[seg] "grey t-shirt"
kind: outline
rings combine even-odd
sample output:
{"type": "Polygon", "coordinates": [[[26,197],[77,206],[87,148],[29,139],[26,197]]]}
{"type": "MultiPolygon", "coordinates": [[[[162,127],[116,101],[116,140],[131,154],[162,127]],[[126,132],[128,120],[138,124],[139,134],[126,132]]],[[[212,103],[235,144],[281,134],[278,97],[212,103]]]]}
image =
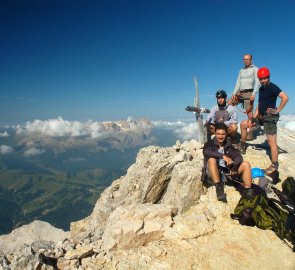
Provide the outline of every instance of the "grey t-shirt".
{"type": "Polygon", "coordinates": [[[254,89],[252,94],[255,95],[256,95],[260,86],[260,83],[258,78],[257,75],[258,68],[254,65],[250,65],[252,66],[242,68],[239,73],[234,91],[233,90],[233,95],[237,94],[238,91],[248,89],[254,89]]]}

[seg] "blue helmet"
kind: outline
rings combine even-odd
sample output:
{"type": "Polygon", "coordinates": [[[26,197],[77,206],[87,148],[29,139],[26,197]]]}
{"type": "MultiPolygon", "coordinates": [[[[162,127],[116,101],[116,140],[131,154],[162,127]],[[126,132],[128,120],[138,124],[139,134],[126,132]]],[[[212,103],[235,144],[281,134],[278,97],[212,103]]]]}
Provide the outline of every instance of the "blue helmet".
{"type": "Polygon", "coordinates": [[[251,169],[252,177],[253,178],[260,177],[264,177],[265,175],[262,169],[258,168],[253,168],[251,169]]]}

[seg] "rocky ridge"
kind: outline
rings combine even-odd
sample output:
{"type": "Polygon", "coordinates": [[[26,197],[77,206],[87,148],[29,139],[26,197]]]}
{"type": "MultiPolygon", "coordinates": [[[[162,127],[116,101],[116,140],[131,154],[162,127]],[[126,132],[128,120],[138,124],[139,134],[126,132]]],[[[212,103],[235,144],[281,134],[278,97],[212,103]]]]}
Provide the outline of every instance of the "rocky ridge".
{"type": "MultiPolygon", "coordinates": [[[[129,168],[127,174],[115,181],[101,195],[89,217],[71,224],[70,235],[56,241],[47,240],[40,236],[39,240],[24,244],[13,250],[1,248],[2,258],[2,269],[38,269],[70,269],[259,269],[295,269],[295,256],[291,249],[271,231],[264,231],[254,227],[242,226],[236,221],[229,218],[241,195],[232,187],[226,187],[228,198],[228,204],[217,202],[214,188],[205,189],[200,182],[201,170],[203,163],[201,145],[194,140],[182,143],[177,142],[173,147],[165,148],[152,146],[141,149],[134,164],[129,168]]],[[[280,171],[281,179],[294,174],[295,170],[293,161],[295,157],[295,132],[279,129],[280,171]]],[[[270,165],[266,150],[262,148],[265,136],[259,136],[248,148],[245,159],[251,162],[253,167],[265,167],[270,165]]],[[[7,243],[13,239],[8,236],[0,236],[0,243],[7,243]]]]}

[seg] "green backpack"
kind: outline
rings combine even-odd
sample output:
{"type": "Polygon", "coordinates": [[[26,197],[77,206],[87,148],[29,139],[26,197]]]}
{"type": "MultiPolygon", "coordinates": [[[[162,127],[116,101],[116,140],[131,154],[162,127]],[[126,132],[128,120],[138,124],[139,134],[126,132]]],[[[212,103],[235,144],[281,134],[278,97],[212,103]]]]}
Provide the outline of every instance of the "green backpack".
{"type": "Polygon", "coordinates": [[[286,226],[288,218],[288,213],[279,208],[271,201],[267,198],[261,195],[255,195],[251,199],[247,199],[242,196],[234,210],[234,215],[231,217],[238,219],[242,225],[256,225],[258,228],[266,230],[269,229],[274,231],[281,239],[285,238],[292,241],[292,237],[290,232],[286,226]]]}
{"type": "Polygon", "coordinates": [[[283,181],[282,185],[282,189],[283,193],[293,200],[295,203],[295,179],[292,177],[288,177],[283,181]]]}

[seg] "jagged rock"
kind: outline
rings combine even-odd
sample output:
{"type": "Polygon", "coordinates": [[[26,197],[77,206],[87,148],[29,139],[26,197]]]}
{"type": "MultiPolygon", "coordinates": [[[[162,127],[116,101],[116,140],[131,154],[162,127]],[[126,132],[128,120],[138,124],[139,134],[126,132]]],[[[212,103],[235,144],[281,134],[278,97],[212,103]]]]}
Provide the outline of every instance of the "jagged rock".
{"type": "Polygon", "coordinates": [[[164,233],[161,240],[151,242],[144,246],[127,249],[114,249],[110,251],[112,258],[110,262],[105,264],[105,269],[290,269],[294,269],[295,263],[295,256],[291,249],[276,236],[274,232],[270,231],[264,231],[255,227],[240,226],[237,221],[231,220],[230,215],[240,197],[234,188],[227,187],[226,191],[228,195],[229,202],[226,204],[217,201],[214,188],[210,188],[207,194],[202,196],[198,204],[192,207],[186,212],[174,218],[175,225],[164,233]]]}
{"type": "Polygon", "coordinates": [[[29,224],[16,229],[9,234],[0,236],[0,253],[7,253],[18,250],[25,244],[29,245],[34,242],[42,240],[56,242],[69,236],[69,232],[65,232],[61,229],[58,229],[46,222],[40,221],[37,220],[29,224]]]}
{"type": "Polygon", "coordinates": [[[102,249],[107,250],[117,247],[120,248],[131,248],[146,245],[148,242],[157,240],[162,238],[163,233],[173,224],[173,218],[178,210],[170,206],[147,204],[140,204],[123,207],[118,207],[110,216],[102,239],[103,241],[102,249]]]}
{"type": "Polygon", "coordinates": [[[86,259],[82,259],[82,267],[81,269],[89,270],[93,270],[93,269],[97,270],[101,270],[106,269],[105,266],[106,263],[110,261],[105,258],[97,258],[93,259],[89,258],[84,258],[86,259]]]}
{"type": "Polygon", "coordinates": [[[94,253],[93,248],[93,247],[89,245],[87,246],[78,246],[77,248],[67,252],[64,257],[65,257],[66,260],[79,259],[91,256],[94,253]]]}
{"type": "MultiPolygon", "coordinates": [[[[98,201],[91,215],[85,219],[71,224],[71,237],[58,242],[52,252],[57,256],[65,256],[58,258],[57,265],[59,269],[68,270],[78,269],[82,270],[95,269],[266,269],[295,269],[295,255],[290,248],[271,231],[266,231],[253,227],[242,226],[230,217],[240,197],[239,193],[232,187],[225,187],[228,200],[227,204],[217,201],[214,188],[204,189],[200,181],[201,171],[203,164],[202,150],[199,143],[194,141],[175,144],[172,148],[150,147],[142,149],[137,156],[136,163],[129,168],[126,175],[113,182],[111,186],[104,191],[98,201]],[[59,248],[64,251],[62,255],[55,250],[59,248]],[[178,207],[178,214],[173,210],[178,207]]],[[[279,157],[281,179],[290,176],[294,176],[295,142],[295,133],[279,129],[279,145],[281,149],[279,157]]],[[[253,167],[267,167],[269,163],[268,150],[256,148],[264,142],[265,136],[259,136],[255,141],[251,142],[244,159],[249,161],[253,167]]],[[[37,262],[27,246],[18,253],[6,255],[12,269],[33,269],[37,262]]]]}
{"type": "Polygon", "coordinates": [[[91,215],[85,219],[80,221],[71,223],[71,234],[74,239],[86,238],[89,233],[95,235],[99,238],[104,230],[108,218],[115,208],[119,206],[128,205],[136,203],[156,203],[171,204],[178,208],[180,212],[186,210],[197,201],[204,192],[203,186],[200,183],[201,169],[203,165],[202,161],[196,158],[192,159],[193,155],[196,157],[202,155],[202,151],[199,147],[198,143],[194,142],[190,145],[188,141],[184,146],[180,146],[182,150],[177,153],[173,147],[168,148],[164,148],[152,146],[141,149],[137,156],[136,161],[128,170],[126,175],[113,182],[113,184],[102,193],[91,215]],[[191,154],[192,150],[196,153],[191,154]]]}

